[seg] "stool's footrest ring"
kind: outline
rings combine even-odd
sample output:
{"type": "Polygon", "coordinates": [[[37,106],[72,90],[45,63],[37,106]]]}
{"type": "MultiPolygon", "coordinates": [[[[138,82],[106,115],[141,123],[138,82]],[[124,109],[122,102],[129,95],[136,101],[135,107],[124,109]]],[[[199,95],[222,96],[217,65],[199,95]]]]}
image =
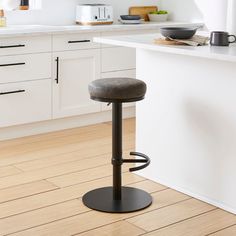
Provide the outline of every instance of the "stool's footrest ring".
{"type": "Polygon", "coordinates": [[[150,159],[148,156],[142,153],[136,152],[130,152],[130,155],[135,156],[137,156],[142,158],[144,159],[123,159],[123,163],[144,163],[146,164],[136,167],[130,168],[129,171],[132,172],[144,169],[145,168],[150,165],[151,160],[150,159]]]}

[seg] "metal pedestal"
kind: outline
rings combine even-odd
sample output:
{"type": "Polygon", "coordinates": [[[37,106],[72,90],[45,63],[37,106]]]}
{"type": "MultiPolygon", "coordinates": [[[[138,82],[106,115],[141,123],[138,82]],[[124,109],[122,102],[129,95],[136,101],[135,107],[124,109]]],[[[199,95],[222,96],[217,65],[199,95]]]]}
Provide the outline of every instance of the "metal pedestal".
{"type": "Polygon", "coordinates": [[[134,171],[139,170],[144,168],[150,164],[150,159],[145,155],[141,153],[132,152],[131,155],[140,156],[143,159],[123,159],[122,156],[122,103],[113,103],[112,106],[112,154],[113,176],[113,187],[106,187],[93,190],[84,195],[82,200],[85,205],[90,208],[96,210],[104,212],[117,213],[123,213],[132,212],[136,211],[141,210],[151,205],[152,201],[151,195],[142,190],[134,188],[126,187],[122,187],[122,175],[121,177],[123,163],[145,163],[143,166],[131,168],[130,171],[134,171]]]}

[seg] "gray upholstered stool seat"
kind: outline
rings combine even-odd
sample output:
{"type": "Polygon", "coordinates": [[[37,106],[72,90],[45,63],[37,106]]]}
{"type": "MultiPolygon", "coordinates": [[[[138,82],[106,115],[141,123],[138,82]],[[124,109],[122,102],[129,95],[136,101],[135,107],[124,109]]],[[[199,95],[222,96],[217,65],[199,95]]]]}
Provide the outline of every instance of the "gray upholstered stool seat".
{"type": "Polygon", "coordinates": [[[104,102],[122,102],[120,103],[127,102],[132,102],[141,100],[144,98],[146,91],[146,85],[143,81],[135,79],[129,78],[108,78],[106,79],[102,79],[96,80],[90,83],[89,86],[89,91],[91,99],[104,102]]]}

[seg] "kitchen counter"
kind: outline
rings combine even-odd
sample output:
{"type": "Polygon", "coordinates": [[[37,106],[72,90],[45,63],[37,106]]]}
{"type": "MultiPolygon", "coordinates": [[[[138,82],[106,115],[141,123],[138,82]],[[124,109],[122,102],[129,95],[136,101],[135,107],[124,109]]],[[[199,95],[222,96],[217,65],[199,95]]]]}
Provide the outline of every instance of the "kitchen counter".
{"type": "Polygon", "coordinates": [[[17,36],[32,35],[53,34],[76,33],[102,32],[124,31],[137,30],[143,30],[148,29],[146,30],[158,29],[164,26],[189,26],[194,27],[203,26],[203,23],[196,23],[178,22],[174,22],[168,21],[170,22],[155,23],[157,22],[149,22],[141,24],[132,25],[116,24],[109,25],[87,26],[74,25],[62,26],[37,25],[11,25],[4,28],[0,28],[0,37],[17,36]]]}
{"type": "MultiPolygon", "coordinates": [[[[130,35],[111,37],[95,38],[95,42],[107,44],[116,45],[127,47],[149,50],[174,54],[191,56],[219,60],[232,62],[236,62],[236,44],[231,44],[230,47],[219,47],[201,46],[199,47],[181,46],[158,45],[154,43],[154,39],[163,37],[159,34],[150,34],[148,35],[136,35],[134,36],[130,35]]],[[[205,32],[201,32],[202,35],[209,36],[209,33],[205,32]]]]}
{"type": "Polygon", "coordinates": [[[120,36],[95,38],[96,42],[107,44],[136,48],[136,77],[144,81],[147,85],[147,92],[145,100],[136,104],[136,147],[137,151],[145,153],[150,156],[152,163],[148,168],[139,172],[144,177],[160,183],[236,214],[236,190],[235,186],[236,174],[235,168],[236,164],[236,111],[235,107],[236,99],[236,43],[226,47],[201,46],[197,47],[187,46],[162,46],[154,44],[154,39],[161,36],[159,34],[151,35],[120,36]]]}

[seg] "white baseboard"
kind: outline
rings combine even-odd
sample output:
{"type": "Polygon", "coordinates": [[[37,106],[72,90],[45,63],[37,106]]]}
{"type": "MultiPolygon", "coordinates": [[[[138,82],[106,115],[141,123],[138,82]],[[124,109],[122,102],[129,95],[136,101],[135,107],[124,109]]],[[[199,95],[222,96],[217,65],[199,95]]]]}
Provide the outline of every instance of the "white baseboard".
{"type": "MultiPolygon", "coordinates": [[[[177,191],[190,196],[217,207],[234,214],[236,214],[236,209],[232,207],[227,205],[227,204],[220,202],[217,201],[209,198],[205,196],[203,196],[185,189],[178,186],[173,185],[161,180],[161,179],[156,180],[152,179],[149,180],[151,180],[155,182],[157,182],[162,185],[166,186],[177,191]]],[[[150,179],[142,173],[138,173],[138,175],[145,178],[146,178],[150,179]]]]}
{"type": "MultiPolygon", "coordinates": [[[[12,139],[22,137],[45,133],[62,130],[67,129],[95,124],[104,122],[111,121],[112,115],[111,116],[111,111],[105,111],[103,112],[95,113],[91,114],[72,117],[40,122],[27,124],[18,126],[14,126],[0,129],[0,141],[12,139]]],[[[130,118],[135,116],[135,107],[126,107],[128,108],[123,108],[123,118],[130,118]]]]}

